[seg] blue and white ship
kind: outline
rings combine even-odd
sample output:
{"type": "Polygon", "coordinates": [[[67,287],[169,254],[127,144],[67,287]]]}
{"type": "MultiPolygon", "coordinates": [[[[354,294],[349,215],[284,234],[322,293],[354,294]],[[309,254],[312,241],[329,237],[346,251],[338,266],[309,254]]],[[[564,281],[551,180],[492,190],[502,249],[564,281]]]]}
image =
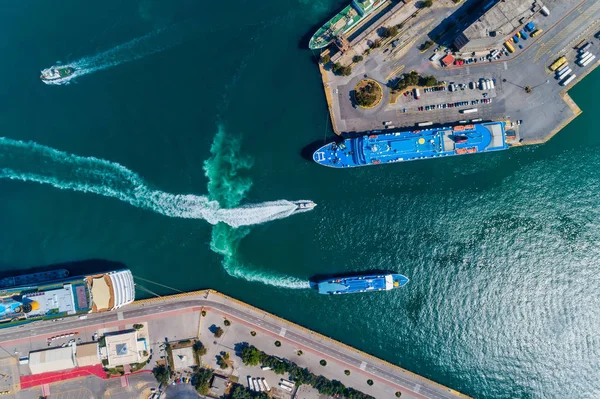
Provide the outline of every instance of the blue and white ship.
{"type": "Polygon", "coordinates": [[[405,131],[393,131],[388,133],[367,135],[355,138],[349,138],[338,144],[330,143],[323,146],[314,152],[313,157],[314,161],[322,165],[335,168],[343,168],[384,164],[468,154],[503,150],[507,148],[505,129],[505,122],[490,122],[405,131]]]}
{"type": "Polygon", "coordinates": [[[401,274],[391,274],[353,276],[339,277],[321,281],[316,284],[320,294],[330,294],[335,295],[339,294],[358,293],[381,291],[387,291],[402,287],[408,283],[409,279],[401,274]]]}

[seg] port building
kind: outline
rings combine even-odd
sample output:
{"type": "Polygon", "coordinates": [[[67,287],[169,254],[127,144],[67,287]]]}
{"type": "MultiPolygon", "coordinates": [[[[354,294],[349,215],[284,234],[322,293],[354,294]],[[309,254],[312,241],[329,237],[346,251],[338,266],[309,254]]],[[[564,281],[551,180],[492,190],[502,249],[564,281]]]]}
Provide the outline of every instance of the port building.
{"type": "Polygon", "coordinates": [[[63,348],[56,348],[33,352],[29,352],[29,367],[32,374],[38,374],[66,370],[76,367],[75,358],[75,346],[68,346],[63,348]]]}
{"type": "Polygon", "coordinates": [[[143,359],[148,357],[148,342],[146,336],[140,336],[136,330],[107,334],[104,337],[105,345],[100,347],[101,358],[106,359],[108,366],[112,367],[138,363],[143,359]]]}
{"type": "Polygon", "coordinates": [[[457,50],[464,52],[472,52],[488,50],[502,46],[506,37],[513,34],[526,24],[532,17],[536,13],[542,10],[544,6],[542,2],[538,0],[488,0],[479,11],[479,18],[472,23],[455,39],[454,44],[457,50]]]}

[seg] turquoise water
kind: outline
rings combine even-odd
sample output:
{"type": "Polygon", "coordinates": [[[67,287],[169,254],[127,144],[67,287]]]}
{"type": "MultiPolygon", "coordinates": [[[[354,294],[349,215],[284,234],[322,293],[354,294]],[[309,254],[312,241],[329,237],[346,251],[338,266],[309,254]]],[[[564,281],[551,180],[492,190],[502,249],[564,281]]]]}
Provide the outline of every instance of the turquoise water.
{"type": "MultiPolygon", "coordinates": [[[[598,329],[600,322],[597,263],[599,233],[600,138],[595,130],[594,95],[600,88],[598,71],[570,92],[585,113],[546,145],[452,159],[340,171],[321,167],[303,159],[302,148],[331,134],[322,87],[312,53],[304,47],[314,28],[343,6],[344,1],[180,2],[177,6],[155,1],[86,3],[72,2],[61,8],[41,1],[1,6],[4,24],[0,24],[3,86],[0,111],[0,207],[0,266],[6,271],[85,259],[104,259],[124,263],[136,276],[182,290],[214,288],[345,342],[470,395],[482,398],[597,398],[600,394],[598,329]],[[371,295],[324,297],[305,287],[314,275],[391,268],[412,280],[403,290],[371,295]],[[78,64],[83,73],[67,85],[43,85],[38,71],[57,62],[78,64]],[[285,203],[263,204],[271,201],[309,199],[319,204],[314,211],[286,217],[285,203]],[[263,220],[282,217],[269,223],[233,228],[217,221],[263,220]],[[218,214],[218,207],[234,208],[253,203],[262,207],[226,215],[218,214]]],[[[173,291],[140,280],[138,286],[161,294],[173,291]]]]}

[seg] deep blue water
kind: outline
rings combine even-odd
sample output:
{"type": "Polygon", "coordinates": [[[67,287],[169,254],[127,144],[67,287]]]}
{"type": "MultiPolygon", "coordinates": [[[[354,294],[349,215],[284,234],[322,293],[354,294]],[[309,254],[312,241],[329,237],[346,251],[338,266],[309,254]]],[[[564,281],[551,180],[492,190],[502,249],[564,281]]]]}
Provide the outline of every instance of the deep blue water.
{"type": "MultiPolygon", "coordinates": [[[[136,276],[182,290],[213,288],[338,339],[467,394],[482,398],[600,397],[600,306],[598,264],[600,159],[594,95],[600,88],[598,71],[570,91],[584,113],[547,144],[491,154],[343,171],[319,167],[300,156],[305,145],[332,135],[321,83],[312,53],[303,47],[313,28],[346,3],[339,1],[158,2],[149,1],[65,2],[60,4],[37,1],[1,5],[2,93],[0,103],[0,176],[14,179],[0,179],[0,268],[10,271],[79,260],[102,259],[124,263],[136,276]],[[236,230],[222,224],[214,227],[200,217],[207,208],[203,195],[227,207],[267,201],[309,199],[319,204],[315,211],[236,230]],[[403,290],[371,295],[324,297],[303,286],[312,275],[391,268],[412,279],[403,290]],[[38,71],[59,61],[85,66],[86,73],[67,86],[42,85],[38,71]],[[183,202],[176,194],[195,194],[178,218],[183,202]]],[[[172,291],[139,279],[139,296],[172,291]]]]}

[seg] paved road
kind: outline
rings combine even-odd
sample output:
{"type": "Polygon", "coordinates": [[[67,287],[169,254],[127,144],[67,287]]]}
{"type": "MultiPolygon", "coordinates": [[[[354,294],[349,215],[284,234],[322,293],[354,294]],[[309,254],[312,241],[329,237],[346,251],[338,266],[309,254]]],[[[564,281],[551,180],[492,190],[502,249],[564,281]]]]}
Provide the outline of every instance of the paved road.
{"type": "Polygon", "coordinates": [[[122,320],[131,319],[142,320],[149,317],[164,317],[164,313],[193,308],[208,307],[277,335],[285,328],[286,330],[285,339],[295,342],[340,362],[347,364],[411,392],[413,396],[434,399],[465,397],[465,396],[433,382],[370,357],[360,352],[338,344],[317,334],[295,326],[254,308],[244,306],[239,303],[217,294],[211,294],[207,297],[197,296],[171,299],[150,303],[130,305],[121,312],[116,312],[90,315],[86,320],[68,319],[57,322],[37,322],[22,328],[17,327],[0,330],[0,345],[6,346],[17,341],[27,340],[36,337],[44,338],[65,331],[74,331],[93,326],[100,326],[110,323],[118,323],[122,320]]]}
{"type": "MultiPolygon", "coordinates": [[[[357,109],[352,104],[347,94],[361,77],[366,75],[384,84],[390,79],[408,71],[415,70],[424,75],[434,75],[437,79],[464,83],[482,78],[496,79],[496,89],[488,95],[495,100],[488,106],[479,106],[479,113],[471,115],[477,118],[523,120],[519,136],[529,143],[540,142],[556,131],[558,127],[575,116],[576,112],[559,96],[564,89],[546,67],[560,56],[566,55],[578,79],[593,69],[593,65],[583,68],[573,65],[576,52],[572,47],[584,40],[597,41],[592,37],[600,28],[600,0],[576,0],[569,2],[558,0],[548,0],[544,2],[551,10],[551,17],[535,16],[534,21],[543,31],[541,36],[521,42],[526,48],[517,50],[510,59],[501,59],[495,62],[480,62],[461,68],[436,68],[428,59],[433,53],[433,48],[421,54],[416,47],[436,30],[422,29],[420,24],[425,22],[434,27],[445,19],[452,19],[460,9],[435,9],[421,14],[407,24],[407,33],[401,41],[412,38],[405,50],[391,56],[396,50],[384,52],[386,47],[373,52],[354,68],[354,76],[346,77],[330,76],[329,87],[337,93],[332,107],[336,125],[340,131],[365,131],[382,129],[382,121],[392,121],[396,127],[407,127],[423,121],[450,123],[462,119],[456,111],[417,111],[418,106],[456,101],[460,99],[451,100],[448,92],[427,94],[417,101],[401,97],[396,105],[382,105],[372,110],[357,109]],[[534,87],[533,93],[529,94],[524,91],[525,86],[534,87]]],[[[465,91],[462,100],[481,99],[481,91],[465,91]]]]}

